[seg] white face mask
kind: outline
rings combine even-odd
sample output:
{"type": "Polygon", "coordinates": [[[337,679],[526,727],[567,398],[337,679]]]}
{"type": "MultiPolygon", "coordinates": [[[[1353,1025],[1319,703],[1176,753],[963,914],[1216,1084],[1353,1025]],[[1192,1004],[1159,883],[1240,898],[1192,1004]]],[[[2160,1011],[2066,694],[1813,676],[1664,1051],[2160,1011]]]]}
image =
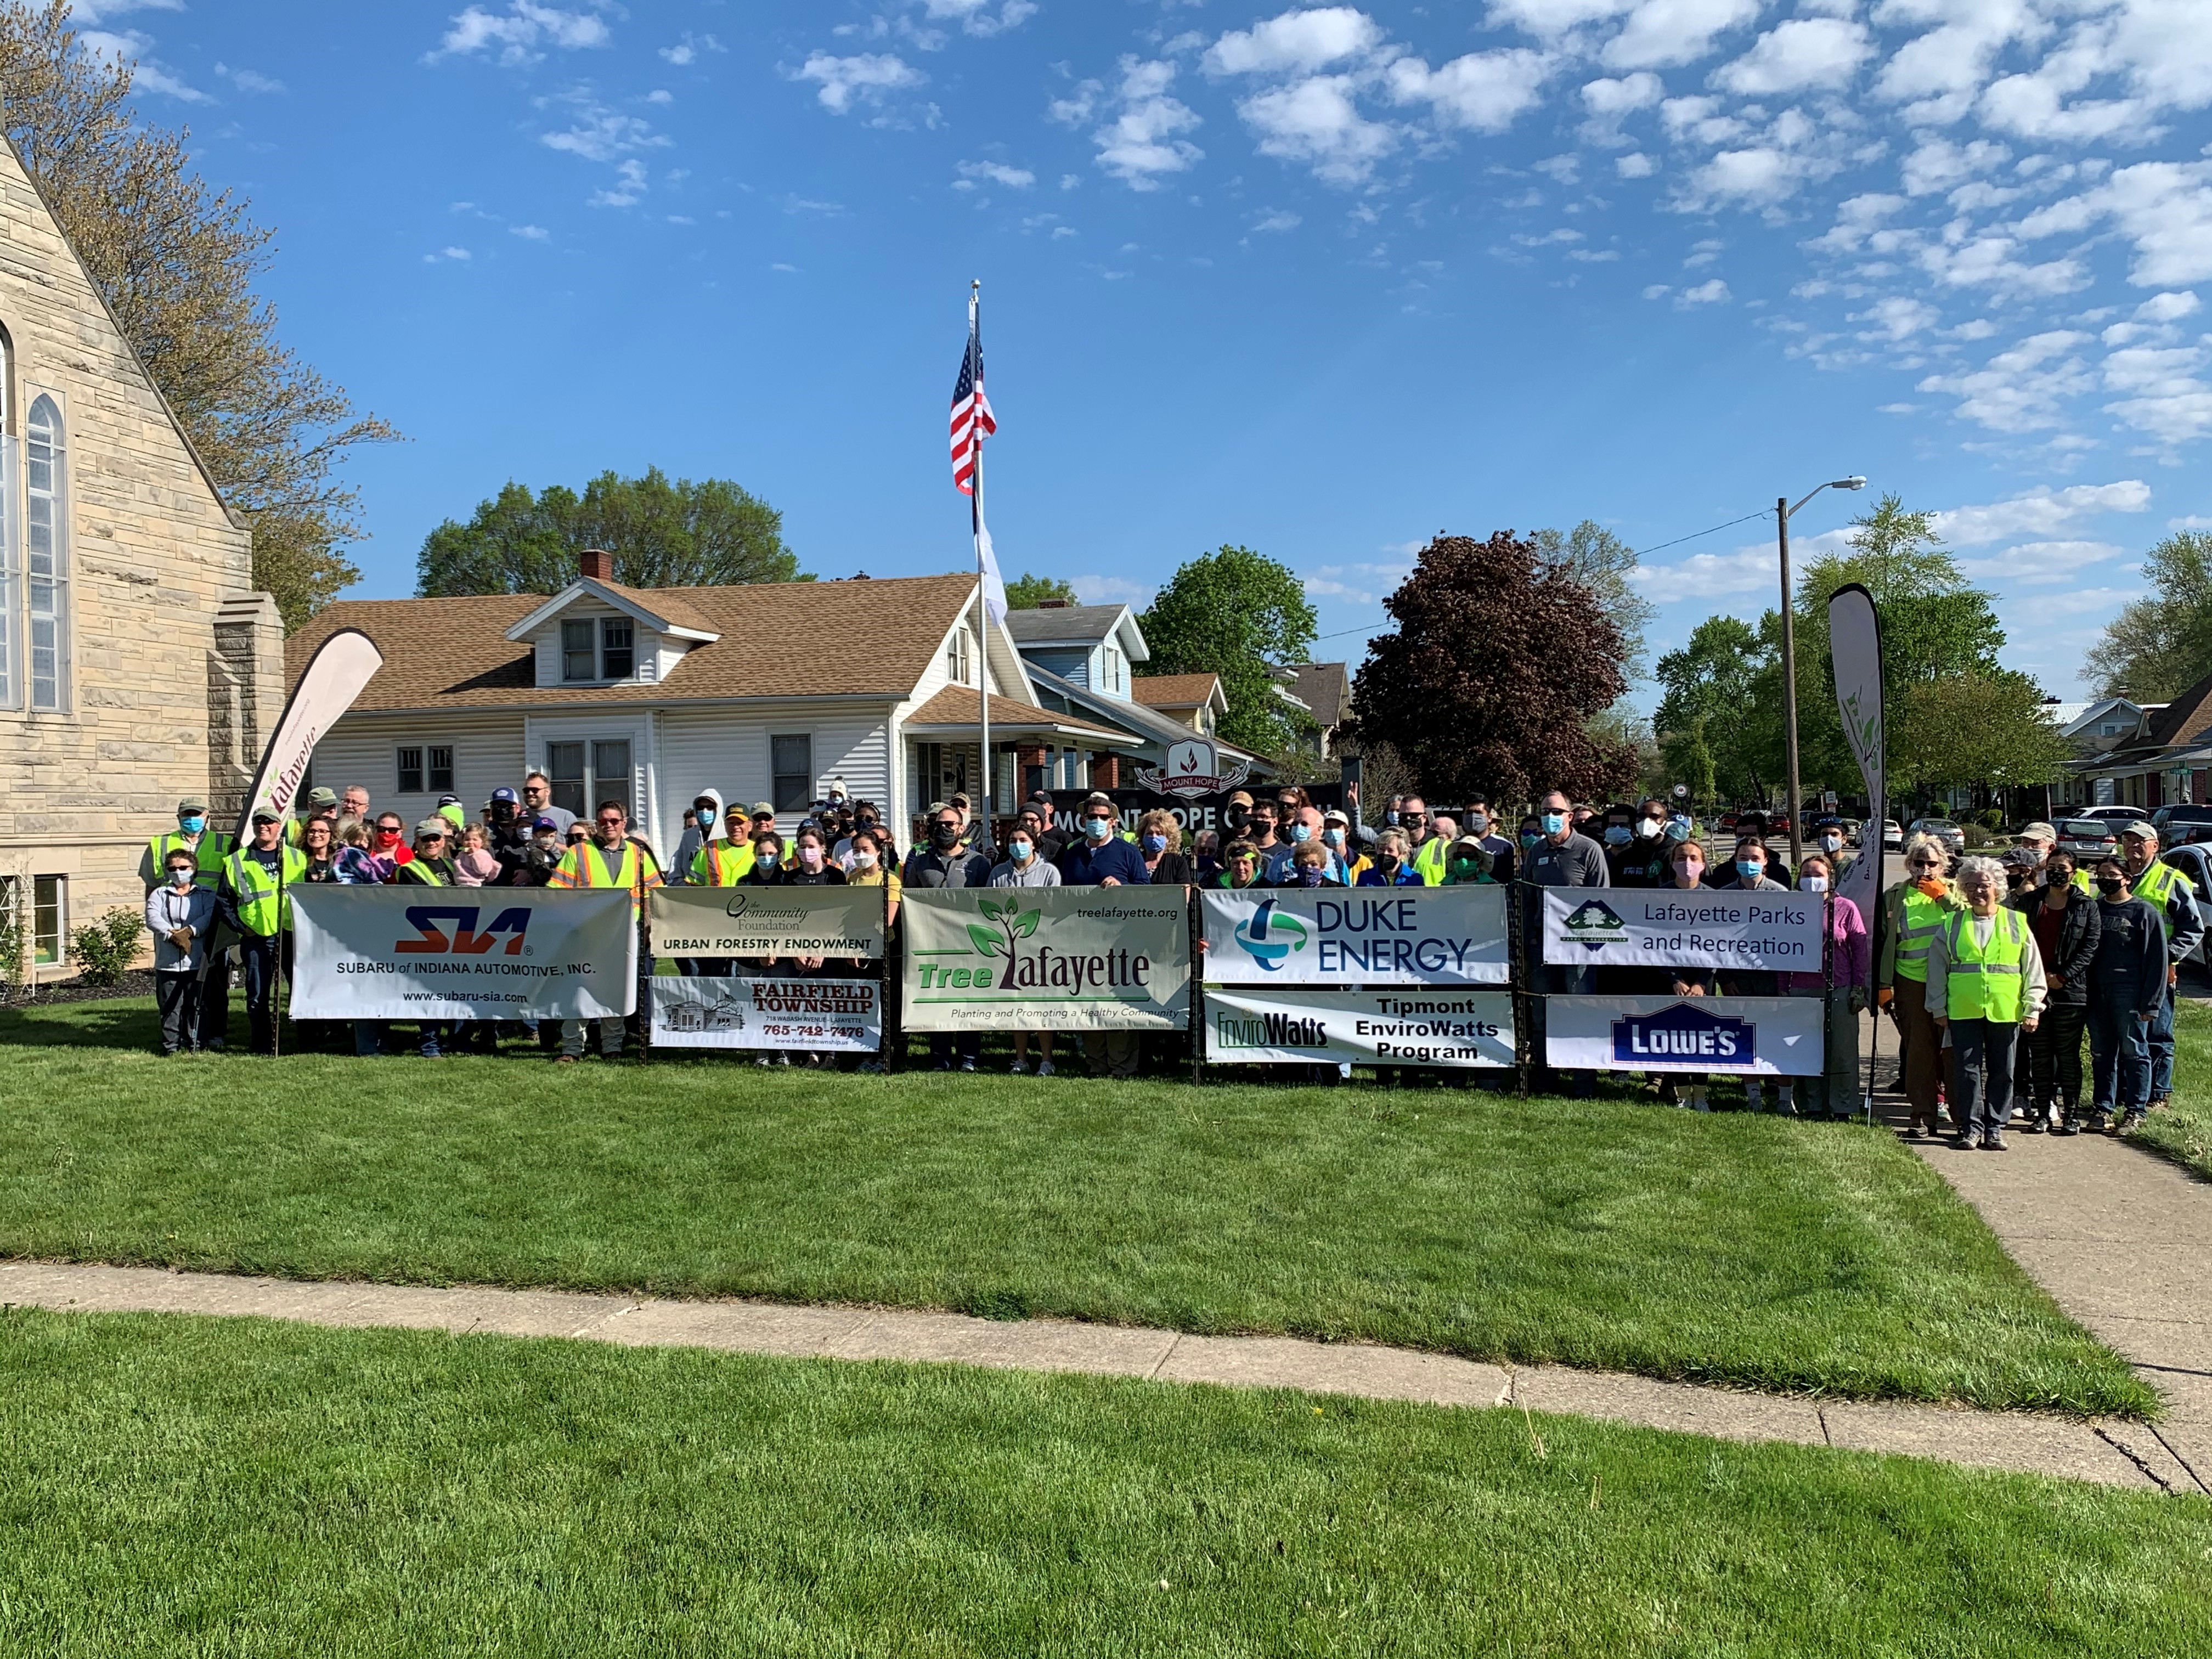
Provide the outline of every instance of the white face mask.
{"type": "Polygon", "coordinates": [[[1840,836],[1832,835],[1825,835],[1820,837],[1819,844],[1824,851],[1833,853],[1840,850],[1843,843],[1840,836]]]}
{"type": "Polygon", "coordinates": [[[1824,876],[1808,874],[1801,877],[1798,884],[1802,890],[1812,893],[1824,893],[1828,890],[1829,879],[1824,876]]]}
{"type": "Polygon", "coordinates": [[[855,867],[862,869],[874,868],[878,860],[878,854],[872,851],[862,849],[855,851],[852,855],[855,867]]]}
{"type": "Polygon", "coordinates": [[[1662,834],[1664,827],[1662,821],[1648,818],[1640,819],[1636,826],[1636,836],[1641,839],[1656,839],[1662,834]]]}
{"type": "Polygon", "coordinates": [[[195,872],[191,866],[180,866],[173,867],[170,873],[173,884],[181,889],[191,885],[194,878],[195,872]]]}

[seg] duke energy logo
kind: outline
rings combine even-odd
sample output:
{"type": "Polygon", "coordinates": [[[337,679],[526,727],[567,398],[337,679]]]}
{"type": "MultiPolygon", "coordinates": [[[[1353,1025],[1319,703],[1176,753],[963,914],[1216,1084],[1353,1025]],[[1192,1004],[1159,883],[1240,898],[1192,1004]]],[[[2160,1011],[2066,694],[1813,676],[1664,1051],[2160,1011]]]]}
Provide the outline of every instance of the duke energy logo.
{"type": "Polygon", "coordinates": [[[1275,900],[1264,900],[1249,920],[1236,929],[1234,936],[1240,947],[1266,971],[1278,971],[1285,957],[1304,950],[1310,941],[1310,933],[1305,924],[1292,915],[1277,914],[1275,900]]]}
{"type": "Polygon", "coordinates": [[[1626,936],[1627,926],[1614,910],[1601,900],[1592,899],[1581,905],[1565,917],[1563,925],[1567,938],[1595,952],[1626,936]]]}
{"type": "Polygon", "coordinates": [[[1632,1015],[1612,1024],[1613,1055],[1616,1064],[1631,1068],[1655,1063],[1695,1061],[1711,1069],[1751,1069],[1756,1060],[1756,1030],[1753,1023],[1733,1016],[1718,1014],[1685,1000],[1649,1015],[1632,1015]]]}
{"type": "Polygon", "coordinates": [[[437,954],[479,955],[489,953],[499,935],[507,936],[503,955],[517,956],[524,953],[526,934],[532,912],[528,907],[514,906],[498,912],[488,926],[478,931],[477,923],[482,909],[477,906],[428,904],[406,907],[405,922],[418,930],[418,937],[397,940],[395,949],[398,954],[437,954]],[[444,929],[447,923],[453,925],[450,937],[444,929]]]}

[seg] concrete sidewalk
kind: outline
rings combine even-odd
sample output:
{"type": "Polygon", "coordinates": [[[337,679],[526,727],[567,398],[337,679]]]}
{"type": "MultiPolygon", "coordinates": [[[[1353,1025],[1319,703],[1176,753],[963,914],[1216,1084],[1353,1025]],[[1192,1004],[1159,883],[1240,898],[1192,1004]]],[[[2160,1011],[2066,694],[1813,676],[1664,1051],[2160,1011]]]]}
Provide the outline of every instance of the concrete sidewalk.
{"type": "Polygon", "coordinates": [[[1777,1441],[1905,1455],[1960,1464],[2176,1492],[2203,1492],[2184,1462],[2145,1425],[1944,1407],[1771,1396],[1553,1366],[1510,1368],[1397,1348],[1262,1337],[1205,1337],[1159,1330],[1042,1320],[1000,1322],[949,1314],[728,1301],[693,1302],[483,1288],[441,1289],[340,1282],[301,1282],[138,1268],[17,1261],[0,1264],[0,1304],[76,1311],[129,1311],[280,1318],[337,1328],[390,1327],[702,1348],[793,1358],[934,1362],[1305,1391],[1480,1408],[1515,1407],[1752,1442],[1777,1441]]]}

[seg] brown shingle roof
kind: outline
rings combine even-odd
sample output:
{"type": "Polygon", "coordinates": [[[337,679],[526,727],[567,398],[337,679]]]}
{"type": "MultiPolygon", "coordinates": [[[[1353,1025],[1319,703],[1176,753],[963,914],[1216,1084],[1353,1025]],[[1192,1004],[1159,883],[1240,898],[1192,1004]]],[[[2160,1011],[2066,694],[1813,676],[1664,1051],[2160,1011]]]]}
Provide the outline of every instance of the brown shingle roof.
{"type": "Polygon", "coordinates": [[[355,704],[356,712],[440,708],[483,708],[840,695],[903,699],[922,678],[957,615],[975,597],[972,574],[837,582],[801,582],[626,592],[666,619],[720,635],[715,642],[692,647],[663,683],[538,688],[529,645],[506,641],[505,631],[546,602],[543,594],[334,602],[287,641],[288,679],[295,681],[316,647],[339,628],[353,627],[369,635],[386,660],[355,704]]]}
{"type": "Polygon", "coordinates": [[[1175,708],[1194,707],[1209,702],[1219,684],[1218,673],[1200,673],[1133,678],[1131,682],[1132,694],[1136,702],[1151,708],[1175,708]]]}
{"type": "MultiPolygon", "coordinates": [[[[1005,696],[994,695],[990,702],[994,726],[1051,728],[1125,744],[1140,741],[1128,733],[1114,731],[1005,696]]],[[[947,685],[907,716],[906,726],[975,726],[980,723],[980,696],[973,688],[947,685]]]]}
{"type": "Polygon", "coordinates": [[[2147,736],[2149,744],[2160,747],[2201,741],[2212,727],[2212,675],[2208,675],[2175,696],[2150,722],[2147,736]]]}
{"type": "Polygon", "coordinates": [[[1324,727],[1334,726],[1343,721],[1347,697],[1346,665],[1341,663],[1296,665],[1291,671],[1294,678],[1287,690],[1310,708],[1315,720],[1324,727]]]}

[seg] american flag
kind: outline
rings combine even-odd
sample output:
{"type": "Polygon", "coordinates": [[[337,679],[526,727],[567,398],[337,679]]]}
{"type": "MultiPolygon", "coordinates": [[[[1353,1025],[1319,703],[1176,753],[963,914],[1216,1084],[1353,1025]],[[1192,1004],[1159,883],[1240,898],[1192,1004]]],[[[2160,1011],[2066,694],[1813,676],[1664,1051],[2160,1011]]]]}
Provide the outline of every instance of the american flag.
{"type": "Polygon", "coordinates": [[[956,487],[963,495],[973,495],[975,476],[982,441],[995,432],[995,421],[984,386],[983,362],[975,305],[970,301],[970,331],[952,396],[950,428],[951,456],[956,487]]]}

